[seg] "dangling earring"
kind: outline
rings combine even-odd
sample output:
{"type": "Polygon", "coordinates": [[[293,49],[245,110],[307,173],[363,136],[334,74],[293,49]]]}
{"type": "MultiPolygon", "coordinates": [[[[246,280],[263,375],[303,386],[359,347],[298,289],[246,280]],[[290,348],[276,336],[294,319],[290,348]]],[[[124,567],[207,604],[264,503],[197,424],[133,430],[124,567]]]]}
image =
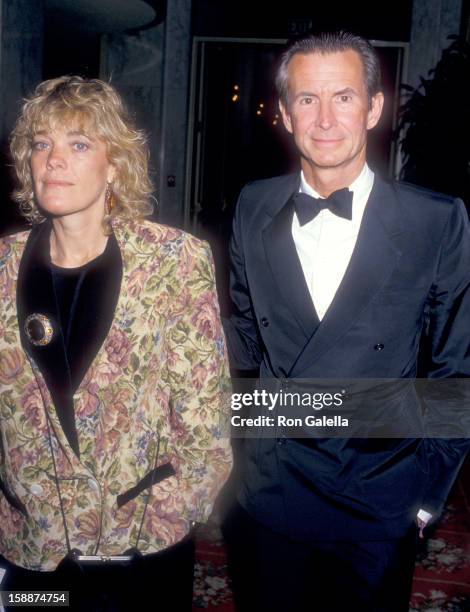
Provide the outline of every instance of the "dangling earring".
{"type": "Polygon", "coordinates": [[[105,213],[108,217],[109,216],[116,203],[116,199],[113,193],[112,188],[112,184],[111,182],[107,182],[106,186],[105,197],[105,213]]]}

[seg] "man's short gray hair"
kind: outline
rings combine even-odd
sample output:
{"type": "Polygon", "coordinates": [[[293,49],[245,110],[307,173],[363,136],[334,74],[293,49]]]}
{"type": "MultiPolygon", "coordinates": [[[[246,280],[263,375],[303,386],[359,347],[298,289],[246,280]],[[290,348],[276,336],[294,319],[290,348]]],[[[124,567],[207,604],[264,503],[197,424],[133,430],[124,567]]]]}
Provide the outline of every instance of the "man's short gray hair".
{"type": "Polygon", "coordinates": [[[364,69],[364,79],[370,106],[372,97],[382,90],[380,62],[377,53],[371,44],[365,39],[350,32],[341,30],[334,32],[322,32],[299,39],[292,43],[283,54],[275,78],[275,82],[279,97],[284,106],[288,108],[288,66],[291,59],[298,54],[328,54],[352,50],[358,53],[364,69]]]}

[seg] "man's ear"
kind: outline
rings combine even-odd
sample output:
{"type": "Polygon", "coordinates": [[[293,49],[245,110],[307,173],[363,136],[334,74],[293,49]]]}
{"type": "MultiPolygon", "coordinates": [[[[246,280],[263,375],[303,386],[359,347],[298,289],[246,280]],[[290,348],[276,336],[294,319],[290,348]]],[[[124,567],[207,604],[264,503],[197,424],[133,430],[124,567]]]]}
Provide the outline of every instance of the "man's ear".
{"type": "Polygon", "coordinates": [[[284,125],[288,132],[291,133],[293,132],[291,118],[289,113],[285,107],[282,101],[279,101],[279,107],[282,117],[284,125]]]}
{"type": "Polygon", "coordinates": [[[382,92],[379,92],[373,96],[371,102],[371,107],[368,112],[367,123],[367,130],[371,129],[376,126],[379,120],[382,113],[384,101],[384,96],[382,92]]]}

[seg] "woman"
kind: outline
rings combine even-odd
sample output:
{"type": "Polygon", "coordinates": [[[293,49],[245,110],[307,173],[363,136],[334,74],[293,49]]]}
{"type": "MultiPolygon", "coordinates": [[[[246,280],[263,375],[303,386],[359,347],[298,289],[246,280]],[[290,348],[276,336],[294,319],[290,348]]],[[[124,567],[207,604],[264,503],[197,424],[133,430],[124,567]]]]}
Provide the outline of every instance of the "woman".
{"type": "Polygon", "coordinates": [[[218,435],[227,363],[208,246],[182,231],[143,220],[151,211],[146,145],[142,133],[133,128],[116,91],[107,83],[73,76],[44,81],[25,104],[13,132],[11,146],[18,183],[14,196],[32,229],[0,240],[0,488],[0,567],[6,569],[2,590],[72,589],[70,604],[82,610],[140,609],[136,602],[152,598],[157,609],[190,610],[194,548],[188,535],[195,521],[205,521],[232,464],[228,441],[218,435]]]}

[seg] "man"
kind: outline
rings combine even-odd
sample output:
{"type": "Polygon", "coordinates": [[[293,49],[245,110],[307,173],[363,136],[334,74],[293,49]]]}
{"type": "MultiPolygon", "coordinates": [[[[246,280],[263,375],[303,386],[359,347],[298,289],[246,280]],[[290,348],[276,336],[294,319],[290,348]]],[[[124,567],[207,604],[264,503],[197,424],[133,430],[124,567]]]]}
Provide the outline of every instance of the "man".
{"type": "MultiPolygon", "coordinates": [[[[232,267],[231,292],[236,311],[225,327],[234,368],[260,370],[260,380],[277,378],[285,389],[294,379],[411,379],[417,375],[418,357],[425,358],[427,378],[469,376],[470,248],[467,218],[462,202],[411,186],[384,183],[366,164],[366,133],[378,123],[383,107],[379,63],[373,48],[363,39],[346,32],[317,34],[298,41],[285,52],[276,78],[284,127],[292,134],[300,154],[301,174],[251,183],[242,190],[236,211],[231,247],[232,267]]],[[[465,440],[390,438],[386,439],[336,438],[297,439],[277,429],[276,436],[245,439],[244,474],[237,494],[238,504],[227,520],[226,533],[238,609],[262,611],[349,610],[398,612],[408,610],[417,534],[432,516],[437,518],[468,447],[465,440]]]]}

